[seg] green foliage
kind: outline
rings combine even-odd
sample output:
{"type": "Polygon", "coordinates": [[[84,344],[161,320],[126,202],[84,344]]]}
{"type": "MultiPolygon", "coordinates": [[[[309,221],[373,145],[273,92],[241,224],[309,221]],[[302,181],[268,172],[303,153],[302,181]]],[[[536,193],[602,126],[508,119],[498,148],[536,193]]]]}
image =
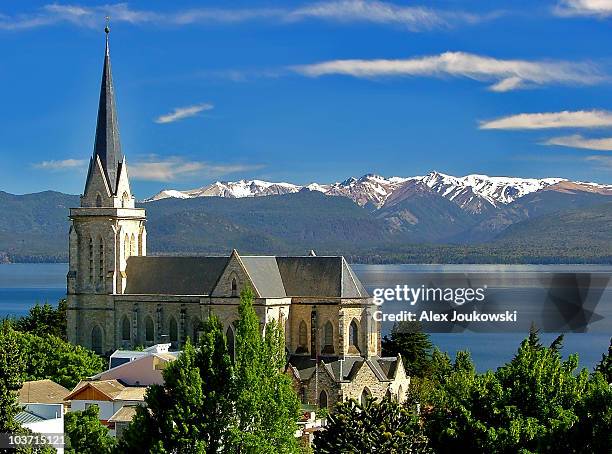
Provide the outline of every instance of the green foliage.
{"type": "Polygon", "coordinates": [[[585,369],[577,372],[578,358],[573,354],[565,361],[560,357],[561,338],[548,347],[542,345],[536,330],[532,330],[528,338],[524,340],[514,358],[495,372],[476,374],[470,359],[464,354],[459,354],[451,368],[443,366],[436,378],[436,386],[431,389],[423,406],[426,431],[436,452],[443,453],[463,452],[484,453],[528,453],[607,452],[603,448],[610,447],[610,430],[612,426],[612,391],[599,372],[591,377],[585,369]]]}
{"type": "Polygon", "coordinates": [[[20,318],[14,321],[14,328],[19,331],[26,332],[40,336],[48,334],[55,336],[67,342],[66,332],[67,322],[66,314],[67,304],[66,299],[61,299],[58,304],[57,308],[47,303],[42,305],[38,304],[31,308],[28,315],[20,318]]]}
{"type": "Polygon", "coordinates": [[[289,377],[281,372],[285,365],[285,351],[283,334],[279,326],[273,322],[266,325],[263,338],[260,332],[259,320],[253,307],[254,294],[250,288],[242,291],[239,309],[240,317],[237,324],[235,372],[236,376],[236,407],[238,423],[234,431],[234,441],[239,451],[263,453],[273,453],[296,452],[299,447],[294,435],[297,428],[296,422],[299,415],[300,404],[289,377]]]}
{"type": "Polygon", "coordinates": [[[49,379],[69,389],[73,388],[80,380],[98,373],[105,369],[106,365],[105,361],[93,352],[81,346],[77,346],[64,341],[57,337],[47,334],[39,336],[31,333],[15,332],[15,339],[17,343],[17,350],[21,356],[24,364],[23,371],[26,380],[49,379]]]}
{"type": "Polygon", "coordinates": [[[336,405],[332,414],[328,417],[326,430],[315,433],[314,451],[321,454],[360,453],[383,453],[387,454],[420,453],[431,453],[427,439],[423,433],[417,414],[405,406],[386,398],[379,403],[374,399],[368,399],[365,404],[360,404],[353,400],[342,402],[336,405]]]}
{"type": "Polygon", "coordinates": [[[21,388],[23,377],[23,373],[24,359],[20,353],[17,335],[7,322],[3,322],[0,328],[0,432],[14,432],[20,425],[14,421],[15,416],[19,413],[20,409],[17,399],[17,393],[21,388]]]}
{"type": "Polygon", "coordinates": [[[431,357],[433,346],[428,335],[422,331],[420,323],[404,321],[406,322],[395,323],[392,329],[389,337],[385,336],[382,340],[382,352],[383,356],[395,356],[399,353],[402,358],[406,373],[412,377],[423,377],[430,374],[431,362],[431,357]]]}
{"type": "Polygon", "coordinates": [[[608,383],[612,384],[612,337],[609,345],[608,352],[602,355],[602,359],[596,367],[596,371],[600,372],[608,383]]]}
{"type": "Polygon", "coordinates": [[[92,405],[88,409],[81,411],[68,412],[65,416],[64,425],[66,435],[65,454],[111,454],[116,443],[116,439],[110,435],[108,429],[99,422],[98,415],[99,409],[97,405],[92,405]]]}
{"type": "Polygon", "coordinates": [[[164,386],[154,385],[149,388],[146,398],[147,408],[138,408],[134,419],[124,434],[117,452],[144,453],[184,453],[249,452],[274,453],[297,452],[298,446],[294,434],[299,413],[299,403],[288,377],[281,372],[285,364],[283,335],[275,324],[267,324],[265,337],[260,334],[258,317],[253,308],[253,293],[248,291],[242,293],[237,326],[235,367],[231,361],[222,327],[215,315],[211,315],[203,324],[197,349],[188,342],[180,356],[163,370],[164,386]]]}

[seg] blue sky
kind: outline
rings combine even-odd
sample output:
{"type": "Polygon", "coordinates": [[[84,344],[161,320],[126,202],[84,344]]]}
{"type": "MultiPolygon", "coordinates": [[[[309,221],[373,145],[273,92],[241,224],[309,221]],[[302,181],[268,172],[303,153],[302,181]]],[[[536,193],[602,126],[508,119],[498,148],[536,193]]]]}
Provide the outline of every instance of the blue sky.
{"type": "Polygon", "coordinates": [[[3,104],[0,114],[0,190],[19,194],[50,189],[73,193],[82,192],[88,158],[92,151],[104,46],[104,15],[111,15],[111,53],[122,140],[136,197],[144,198],[163,188],[189,189],[217,180],[253,178],[300,183],[336,181],[370,172],[388,176],[411,176],[435,170],[456,175],[475,173],[529,177],[558,177],[612,183],[612,0],[378,2],[362,0],[341,0],[325,2],[170,2],[157,0],[125,3],[5,1],[0,6],[0,82],[3,104]]]}

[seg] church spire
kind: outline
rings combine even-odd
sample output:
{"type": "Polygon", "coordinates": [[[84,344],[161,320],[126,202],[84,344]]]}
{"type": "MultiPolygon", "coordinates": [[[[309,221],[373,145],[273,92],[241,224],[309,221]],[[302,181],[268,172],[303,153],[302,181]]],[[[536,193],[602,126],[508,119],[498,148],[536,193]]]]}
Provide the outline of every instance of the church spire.
{"type": "Polygon", "coordinates": [[[106,42],[104,62],[101,86],[93,157],[95,162],[96,156],[99,157],[111,190],[115,194],[116,193],[119,168],[123,161],[123,155],[121,149],[117,113],[114,94],[109,48],[109,36],[110,30],[107,17],[107,24],[105,28],[106,42]]]}

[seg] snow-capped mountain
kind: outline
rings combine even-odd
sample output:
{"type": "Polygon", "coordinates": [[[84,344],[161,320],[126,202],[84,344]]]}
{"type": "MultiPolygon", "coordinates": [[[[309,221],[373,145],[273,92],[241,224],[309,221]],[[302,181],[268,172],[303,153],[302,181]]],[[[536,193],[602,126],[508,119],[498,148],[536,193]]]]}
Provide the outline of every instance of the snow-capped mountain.
{"type": "Polygon", "coordinates": [[[274,183],[258,180],[241,180],[236,182],[216,182],[210,185],[195,189],[185,191],[169,190],[164,190],[144,201],[146,202],[170,198],[179,198],[183,199],[199,197],[214,197],[237,198],[276,195],[298,192],[303,187],[296,185],[282,182],[278,183],[274,183]]]}
{"type": "Polygon", "coordinates": [[[351,177],[344,181],[330,184],[312,183],[304,186],[283,182],[277,183],[258,180],[242,180],[234,182],[218,182],[196,189],[184,191],[169,189],[164,190],[145,201],[146,202],[169,198],[178,198],[182,199],[213,196],[230,198],[253,197],[294,193],[304,190],[318,191],[331,196],[348,197],[361,206],[369,204],[376,208],[381,208],[392,194],[397,193],[392,199],[396,204],[402,197],[410,197],[410,189],[405,187],[409,183],[420,182],[435,193],[451,201],[467,212],[476,214],[507,205],[528,194],[546,189],[566,190],[571,187],[592,192],[597,191],[612,192],[612,186],[593,183],[573,182],[560,178],[547,178],[541,179],[492,176],[473,174],[461,177],[457,177],[434,171],[422,176],[386,178],[375,174],[367,174],[359,178],[351,177]],[[405,190],[396,192],[400,187],[405,190]]]}
{"type": "Polygon", "coordinates": [[[437,193],[454,202],[462,208],[473,213],[480,213],[488,208],[497,207],[508,204],[526,195],[567,180],[559,178],[531,179],[507,177],[492,177],[485,175],[472,174],[462,177],[456,177],[433,171],[420,180],[437,193]]]}

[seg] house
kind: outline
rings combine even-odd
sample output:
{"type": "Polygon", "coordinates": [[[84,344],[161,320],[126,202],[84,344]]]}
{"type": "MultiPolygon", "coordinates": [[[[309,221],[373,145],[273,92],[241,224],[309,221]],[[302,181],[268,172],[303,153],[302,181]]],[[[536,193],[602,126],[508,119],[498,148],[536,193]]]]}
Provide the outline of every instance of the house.
{"type": "Polygon", "coordinates": [[[59,454],[63,454],[64,450],[63,445],[64,425],[64,406],[60,403],[26,403],[21,411],[16,415],[15,419],[21,426],[30,430],[35,434],[40,434],[51,438],[52,445],[59,454]]]}
{"type": "Polygon", "coordinates": [[[170,344],[159,344],[148,348],[143,351],[118,350],[113,353],[109,360],[109,369],[89,378],[89,380],[116,380],[127,386],[148,386],[152,384],[163,384],[162,372],[169,363],[175,360],[179,352],[168,352],[168,348],[170,344]]]}
{"type": "Polygon", "coordinates": [[[109,421],[120,409],[126,406],[144,405],[144,399],[147,388],[146,386],[133,387],[125,386],[117,380],[112,379],[108,380],[82,381],[75,388],[65,399],[71,402],[71,407],[70,411],[82,411],[95,404],[99,409],[98,419],[110,429],[114,430],[109,421]]]}

